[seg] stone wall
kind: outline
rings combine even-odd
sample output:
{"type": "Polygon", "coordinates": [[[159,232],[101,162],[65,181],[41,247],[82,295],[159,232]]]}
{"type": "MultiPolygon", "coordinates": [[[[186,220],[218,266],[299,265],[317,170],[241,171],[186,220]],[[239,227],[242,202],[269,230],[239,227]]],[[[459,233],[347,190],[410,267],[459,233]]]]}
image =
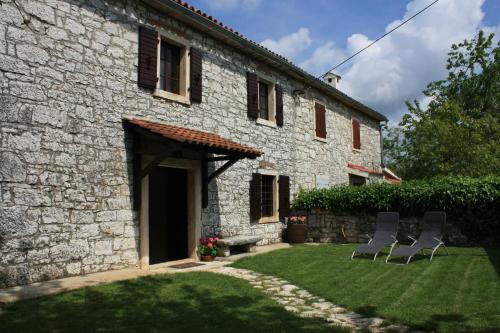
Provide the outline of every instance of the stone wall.
{"type": "MultiPolygon", "coordinates": [[[[348,178],[347,162],[375,168],[380,164],[380,134],[377,122],[313,90],[296,101],[290,93],[303,84],[258,63],[246,56],[136,1],[72,0],[16,0],[3,0],[0,10],[0,287],[124,267],[137,264],[139,253],[139,215],[132,208],[132,164],[131,143],[121,124],[125,116],[136,116],[214,132],[232,140],[264,150],[264,159],[274,165],[277,173],[290,176],[292,197],[299,187],[314,188],[315,174],[328,175],[331,184],[346,183],[348,178]],[[171,34],[181,36],[203,52],[203,103],[194,105],[180,104],[156,97],[137,87],[138,25],[151,22],[171,34]],[[247,118],[246,71],[265,73],[282,86],[284,91],[284,127],[274,128],[260,125],[247,118]],[[314,140],[313,100],[325,101],[327,108],[327,143],[314,140]],[[361,121],[362,152],[351,149],[351,119],[353,115],[361,121]]],[[[209,205],[202,213],[203,234],[250,234],[264,236],[263,244],[281,241],[282,223],[255,224],[250,222],[248,185],[252,174],[258,167],[259,160],[241,160],[210,184],[209,205]]]]}
{"type": "MultiPolygon", "coordinates": [[[[313,211],[307,214],[307,241],[312,242],[331,243],[329,242],[342,243],[364,243],[368,241],[367,235],[373,236],[375,230],[376,218],[376,214],[372,214],[344,212],[313,211]]],[[[399,241],[405,243],[412,242],[407,236],[418,237],[420,233],[423,220],[423,216],[416,216],[406,217],[402,216],[399,223],[398,236],[399,241]]],[[[445,234],[444,239],[447,244],[452,245],[464,245],[468,244],[468,240],[460,231],[456,226],[456,220],[447,216],[447,222],[445,226],[445,234]]]]}

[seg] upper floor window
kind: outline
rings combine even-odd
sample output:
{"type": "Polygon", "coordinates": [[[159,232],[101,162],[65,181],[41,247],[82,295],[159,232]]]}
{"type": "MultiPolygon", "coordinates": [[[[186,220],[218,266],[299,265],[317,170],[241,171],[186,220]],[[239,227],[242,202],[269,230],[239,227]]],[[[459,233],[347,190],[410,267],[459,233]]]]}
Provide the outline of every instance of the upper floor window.
{"type": "Polygon", "coordinates": [[[193,47],[189,47],[189,41],[175,34],[169,32],[162,29],[159,31],[144,26],[140,26],[139,32],[138,85],[152,92],[154,96],[185,104],[196,103],[202,103],[202,89],[203,85],[202,74],[203,55],[202,51],[193,47]]]}
{"type": "Polygon", "coordinates": [[[354,119],[352,119],[352,143],[353,149],[358,150],[362,149],[361,148],[361,141],[360,124],[358,120],[354,119]]]}
{"type": "Polygon", "coordinates": [[[248,117],[257,120],[257,123],[260,124],[272,127],[283,126],[283,93],[282,88],[278,85],[269,77],[263,78],[254,73],[248,72],[247,75],[247,98],[248,108],[247,113],[248,117]]]}
{"type": "Polygon", "coordinates": [[[315,102],[314,109],[314,116],[315,134],[315,138],[321,140],[321,141],[325,141],[327,132],[326,131],[326,110],[325,105],[315,102]]]}
{"type": "Polygon", "coordinates": [[[160,58],[159,81],[159,89],[161,90],[170,92],[175,94],[179,94],[180,78],[181,48],[163,40],[162,39],[160,49],[160,58]]]}
{"type": "Polygon", "coordinates": [[[259,81],[259,118],[271,121],[270,116],[271,115],[269,105],[269,85],[261,81],[259,81]]]}

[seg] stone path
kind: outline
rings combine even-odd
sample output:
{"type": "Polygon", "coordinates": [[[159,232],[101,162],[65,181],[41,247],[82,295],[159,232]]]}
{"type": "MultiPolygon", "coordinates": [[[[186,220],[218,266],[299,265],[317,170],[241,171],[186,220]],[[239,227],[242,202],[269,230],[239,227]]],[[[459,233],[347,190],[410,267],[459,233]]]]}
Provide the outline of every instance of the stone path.
{"type": "Polygon", "coordinates": [[[314,317],[324,319],[326,324],[334,326],[340,326],[352,328],[354,330],[368,330],[373,333],[384,332],[399,332],[418,333],[419,331],[411,330],[406,327],[398,325],[392,325],[380,318],[372,317],[366,317],[335,305],[304,290],[292,284],[285,280],[272,276],[264,275],[253,271],[225,266],[211,270],[212,272],[242,279],[247,281],[255,288],[259,289],[268,294],[288,311],[292,312],[302,317],[314,317]]]}

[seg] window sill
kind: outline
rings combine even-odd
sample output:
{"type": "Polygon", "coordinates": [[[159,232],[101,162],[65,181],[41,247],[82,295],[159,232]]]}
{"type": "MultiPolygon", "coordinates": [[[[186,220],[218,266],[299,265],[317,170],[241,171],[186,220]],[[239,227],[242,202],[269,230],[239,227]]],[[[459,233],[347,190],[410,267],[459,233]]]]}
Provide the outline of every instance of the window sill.
{"type": "Polygon", "coordinates": [[[189,98],[186,96],[175,94],[170,92],[157,89],[153,92],[153,96],[172,101],[187,105],[191,105],[189,98]]]}
{"type": "Polygon", "coordinates": [[[269,217],[263,217],[259,219],[259,223],[263,224],[268,223],[276,223],[280,222],[279,217],[277,216],[273,216],[269,217]]]}
{"type": "Polygon", "coordinates": [[[327,139],[325,138],[323,138],[315,136],[314,139],[315,141],[324,142],[322,143],[327,143],[327,139]]]}
{"type": "Polygon", "coordinates": [[[361,149],[353,148],[352,149],[353,151],[357,153],[361,153],[362,152],[361,149]]]}
{"type": "Polygon", "coordinates": [[[275,122],[260,118],[257,118],[256,122],[257,124],[273,128],[277,128],[277,126],[275,122]]]}

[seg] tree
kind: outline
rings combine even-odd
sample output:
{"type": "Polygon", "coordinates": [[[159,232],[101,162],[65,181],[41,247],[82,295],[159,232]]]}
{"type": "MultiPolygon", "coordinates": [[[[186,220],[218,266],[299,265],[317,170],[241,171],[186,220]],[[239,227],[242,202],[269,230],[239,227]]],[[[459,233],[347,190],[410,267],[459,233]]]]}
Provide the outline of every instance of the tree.
{"type": "Polygon", "coordinates": [[[494,48],[492,47],[493,33],[486,37],[481,30],[475,38],[452,45],[447,63],[448,79],[431,82],[423,92],[431,101],[425,110],[416,100],[412,103],[406,102],[408,113],[404,115],[398,127],[385,129],[386,163],[404,178],[409,179],[426,178],[441,175],[464,175],[475,176],[491,174],[500,175],[500,43],[494,48]]]}

